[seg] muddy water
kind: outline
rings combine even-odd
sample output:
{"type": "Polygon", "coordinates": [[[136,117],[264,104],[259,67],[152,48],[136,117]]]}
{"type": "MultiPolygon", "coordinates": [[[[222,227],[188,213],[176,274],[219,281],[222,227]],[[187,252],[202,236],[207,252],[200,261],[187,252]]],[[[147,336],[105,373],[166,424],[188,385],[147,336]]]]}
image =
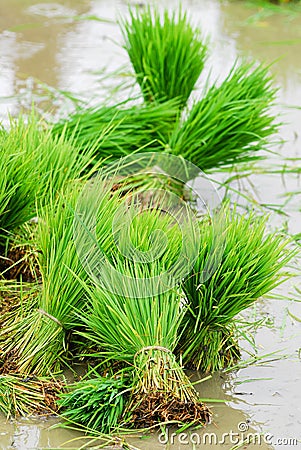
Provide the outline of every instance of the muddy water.
{"type": "MultiPolygon", "coordinates": [[[[6,123],[8,113],[15,114],[23,107],[28,107],[34,99],[38,108],[65,106],[66,100],[51,99],[51,87],[79,95],[94,102],[106,97],[108,81],[101,82],[104,67],[114,70],[127,62],[126,54],[115,42],[120,42],[121,36],[113,20],[126,12],[126,4],[120,1],[82,0],[43,2],[32,0],[0,0],[0,118],[6,123]]],[[[279,292],[285,298],[277,300],[265,299],[249,312],[249,318],[266,318],[268,326],[259,328],[255,336],[259,356],[278,352],[260,363],[226,374],[217,374],[210,380],[198,385],[203,398],[223,399],[225,403],[213,403],[214,423],[204,431],[215,435],[183,436],[175,438],[171,429],[168,437],[155,435],[145,439],[130,437],[131,444],[141,449],[225,448],[232,448],[240,437],[246,437],[245,428],[254,434],[255,443],[249,448],[296,448],[301,446],[301,362],[297,352],[301,346],[301,324],[293,319],[287,311],[301,317],[301,304],[288,299],[297,297],[292,284],[300,285],[301,277],[283,286],[279,292]]],[[[290,106],[301,106],[301,11],[289,11],[286,6],[277,15],[270,9],[250,6],[248,2],[208,0],[182,1],[205,33],[211,36],[209,64],[212,78],[223,77],[238,56],[246,56],[269,63],[277,60],[271,68],[279,88],[279,109],[288,125],[282,126],[281,135],[288,142],[273,147],[282,157],[301,158],[301,140],[300,135],[301,111],[290,106]]],[[[24,420],[8,423],[0,417],[0,449],[77,448],[86,441],[66,442],[79,436],[74,432],[52,428],[54,420],[24,420]]],[[[267,204],[279,204],[284,202],[286,193],[294,190],[301,191],[298,177],[292,174],[282,177],[278,175],[254,174],[240,188],[250,191],[256,201],[267,204]]],[[[292,233],[301,232],[300,194],[296,194],[284,208],[285,217],[272,213],[271,226],[287,226],[292,233]]],[[[280,156],[270,155],[274,162],[280,161],[280,156]]],[[[289,163],[300,167],[301,159],[289,163]]],[[[163,3],[172,6],[177,2],[169,1],[163,3]]]]}

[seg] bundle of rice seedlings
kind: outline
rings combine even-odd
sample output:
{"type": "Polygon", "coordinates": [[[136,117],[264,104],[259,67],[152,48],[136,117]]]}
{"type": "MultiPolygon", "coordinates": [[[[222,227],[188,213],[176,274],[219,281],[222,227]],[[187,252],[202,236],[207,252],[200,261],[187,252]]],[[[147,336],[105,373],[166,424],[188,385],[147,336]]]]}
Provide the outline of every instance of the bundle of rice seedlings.
{"type": "Polygon", "coordinates": [[[156,101],[160,102],[176,98],[180,100],[180,107],[184,107],[203,69],[207,51],[206,46],[199,30],[190,24],[186,13],[181,10],[171,13],[165,9],[161,17],[158,11],[148,6],[142,9],[130,9],[130,16],[128,20],[121,21],[121,28],[125,43],[125,47],[136,74],[136,78],[141,88],[145,102],[148,103],[156,101]]]}
{"type": "Polygon", "coordinates": [[[266,230],[266,217],[258,217],[253,213],[241,216],[226,210],[221,217],[224,221],[224,230],[221,236],[214,236],[215,231],[213,226],[201,226],[201,236],[200,253],[192,273],[186,279],[183,284],[187,308],[183,323],[184,332],[178,349],[181,353],[186,366],[212,372],[221,369],[234,363],[240,355],[236,334],[237,315],[250,306],[258,299],[272,290],[286,279],[281,271],[292,257],[293,253],[287,249],[288,242],[280,235],[266,230]],[[214,260],[219,245],[223,251],[212,273],[208,275],[207,269],[214,260]]]}
{"type": "Polygon", "coordinates": [[[8,419],[20,416],[27,416],[35,414],[44,415],[54,414],[57,410],[57,406],[56,402],[59,394],[62,390],[63,386],[62,382],[56,381],[52,379],[40,378],[38,379],[33,377],[25,378],[19,375],[0,375],[0,412],[4,414],[8,419]]]}
{"type": "Polygon", "coordinates": [[[39,286],[31,283],[18,282],[14,281],[2,281],[0,285],[0,374],[6,374],[15,373],[17,369],[17,357],[15,349],[13,345],[13,337],[9,331],[12,326],[15,330],[26,315],[30,314],[33,309],[37,307],[37,298],[39,294],[39,286]],[[5,351],[6,346],[11,344],[11,348],[9,351],[5,351]]]}
{"type": "Polygon", "coordinates": [[[100,376],[94,372],[94,378],[82,380],[78,382],[68,386],[66,391],[60,395],[58,402],[62,417],[73,423],[90,430],[102,430],[103,433],[110,433],[117,427],[124,412],[124,405],[126,401],[126,385],[124,379],[117,376],[111,378],[100,376]]]}
{"type": "MultiPolygon", "coordinates": [[[[173,353],[177,343],[179,327],[181,323],[183,313],[181,309],[180,295],[176,292],[150,297],[141,297],[142,293],[139,289],[139,283],[137,283],[137,298],[116,295],[99,288],[89,292],[89,305],[88,310],[83,319],[87,329],[80,334],[100,349],[98,355],[103,358],[126,363],[133,367],[133,376],[130,399],[125,408],[124,417],[131,416],[131,422],[138,427],[145,427],[172,420],[193,423],[205,423],[209,421],[210,414],[207,408],[202,404],[198,395],[173,353]]],[[[125,270],[125,276],[131,276],[138,275],[125,270]]],[[[145,270],[139,277],[152,275],[145,270]]],[[[131,284],[130,295],[135,293],[131,284]]]]}
{"type": "MultiPolygon", "coordinates": [[[[138,213],[133,216],[129,227],[129,219],[126,215],[126,209],[119,206],[120,217],[119,223],[114,203],[124,201],[116,190],[111,198],[104,194],[105,190],[101,187],[99,197],[95,196],[95,191],[91,190],[82,200],[78,213],[85,218],[84,224],[79,220],[76,235],[80,235],[80,229],[82,225],[82,234],[80,241],[86,256],[86,267],[93,272],[94,288],[87,286],[87,311],[78,313],[86,328],[79,334],[99,349],[98,356],[108,360],[121,362],[132,367],[132,380],[129,400],[125,409],[125,416],[131,415],[131,420],[136,426],[144,427],[172,420],[191,423],[207,423],[210,415],[207,408],[201,403],[198,395],[173,353],[178,341],[178,333],[185,309],[181,305],[181,295],[171,282],[173,276],[179,269],[178,264],[190,265],[181,252],[181,247],[187,244],[190,248],[191,242],[183,242],[182,230],[178,223],[184,222],[183,211],[170,216],[161,212],[155,203],[151,209],[144,210],[142,204],[138,209],[138,213]],[[91,205],[93,201],[99,206],[95,237],[91,237],[89,212],[85,211],[85,204],[91,205]],[[107,213],[111,209],[115,210],[115,217],[107,213]],[[82,235],[87,231],[88,241],[82,235]],[[98,245],[94,248],[96,236],[98,245]],[[90,239],[90,254],[88,254],[89,244],[90,239]]],[[[127,207],[130,215],[133,203],[127,207]]]]}
{"type": "Polygon", "coordinates": [[[0,232],[5,238],[18,227],[36,215],[36,203],[37,199],[45,204],[69,181],[80,177],[85,173],[93,158],[94,151],[91,146],[82,148],[80,153],[73,144],[72,135],[67,140],[65,130],[62,130],[61,137],[53,137],[51,130],[45,130],[42,123],[33,113],[26,122],[21,116],[11,121],[9,130],[0,129],[0,232]]]}
{"type": "Polygon", "coordinates": [[[42,283],[36,305],[19,320],[2,331],[10,337],[3,346],[3,352],[7,354],[14,351],[18,371],[22,373],[34,373],[41,376],[60,369],[62,362],[67,360],[69,331],[72,326],[74,308],[80,308],[83,300],[83,288],[78,279],[87,280],[87,274],[79,260],[73,240],[73,224],[74,216],[70,205],[74,207],[78,190],[75,186],[74,191],[64,197],[60,196],[50,205],[42,210],[39,216],[37,243],[39,250],[39,267],[42,278],[42,283]]]}
{"type": "Polygon", "coordinates": [[[74,137],[77,147],[82,150],[88,146],[94,145],[95,150],[95,154],[107,160],[120,158],[132,153],[142,148],[146,151],[158,151],[162,150],[162,143],[169,139],[173,130],[175,117],[178,113],[178,103],[175,101],[170,101],[162,104],[140,105],[129,105],[125,102],[114,106],[97,106],[89,108],[82,108],[72,114],[67,118],[53,125],[52,131],[54,135],[60,135],[64,133],[68,136],[74,137]]]}
{"type": "Polygon", "coordinates": [[[264,148],[267,143],[267,138],[277,131],[277,126],[271,110],[275,97],[276,91],[272,86],[272,81],[267,67],[260,66],[256,67],[249,63],[244,63],[239,66],[235,64],[227,77],[220,86],[214,85],[208,89],[203,98],[194,104],[183,122],[177,125],[169,142],[170,151],[174,154],[179,155],[192,162],[205,172],[213,168],[258,158],[258,152],[264,148]]]}
{"type": "Polygon", "coordinates": [[[34,151],[34,142],[31,138],[29,129],[25,134],[25,124],[21,124],[9,133],[2,129],[0,132],[0,234],[2,238],[2,246],[4,236],[7,236],[7,232],[11,231],[31,218],[34,214],[34,207],[37,181],[34,176],[36,172],[36,163],[34,151]]]}

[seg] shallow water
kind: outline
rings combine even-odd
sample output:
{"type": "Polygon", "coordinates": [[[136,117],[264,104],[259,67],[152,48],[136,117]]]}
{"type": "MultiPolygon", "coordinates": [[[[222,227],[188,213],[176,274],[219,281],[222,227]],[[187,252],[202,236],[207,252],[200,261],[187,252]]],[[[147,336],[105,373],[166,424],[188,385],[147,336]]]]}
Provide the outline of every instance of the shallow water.
{"type": "MultiPolygon", "coordinates": [[[[70,107],[64,96],[52,102],[51,87],[90,99],[93,104],[105,97],[110,81],[101,82],[104,67],[114,70],[127,62],[126,54],[116,43],[122,39],[114,20],[126,11],[126,2],[93,0],[42,2],[31,0],[0,0],[0,118],[7,123],[7,113],[16,114],[23,107],[28,108],[34,99],[40,109],[70,107]]],[[[170,448],[178,449],[193,448],[193,443],[204,444],[195,448],[231,448],[242,436],[243,426],[248,427],[250,432],[262,432],[266,439],[255,437],[255,444],[249,448],[296,448],[301,446],[301,362],[297,352],[301,346],[301,324],[290,317],[287,310],[301,318],[300,303],[271,299],[261,301],[250,313],[250,317],[266,317],[270,325],[257,330],[256,342],[260,356],[279,351],[278,356],[273,354],[265,364],[253,365],[229,374],[216,374],[212,379],[199,385],[202,398],[224,399],[226,403],[216,403],[212,406],[215,422],[204,431],[217,434],[217,441],[197,441],[195,437],[169,438],[170,445],[161,444],[157,435],[146,439],[129,438],[134,446],[145,449],[170,448]],[[225,437],[225,443],[221,443],[222,433],[240,433],[225,437]]],[[[263,62],[276,62],[270,67],[280,88],[278,109],[287,125],[282,127],[281,136],[288,142],[272,148],[286,157],[301,158],[300,139],[301,110],[288,107],[301,105],[301,12],[289,12],[286,6],[277,15],[270,9],[264,10],[250,6],[248,2],[208,0],[189,1],[183,0],[183,4],[206,34],[211,36],[209,64],[212,79],[223,77],[238,56],[249,56],[263,62]]],[[[25,420],[9,423],[0,417],[0,450],[17,449],[60,448],[63,443],[78,436],[75,432],[50,428],[54,420],[25,420]]],[[[301,191],[298,177],[294,175],[268,175],[256,174],[249,178],[253,185],[244,181],[241,188],[249,190],[259,203],[279,204],[284,202],[284,194],[293,190],[301,191]]],[[[275,213],[271,216],[271,226],[282,226],[284,222],[292,233],[301,232],[300,193],[285,206],[286,218],[275,213]]],[[[287,298],[296,297],[292,284],[300,285],[300,277],[283,286],[279,292],[287,298]]],[[[78,448],[80,443],[67,444],[63,447],[78,448]]],[[[112,97],[112,101],[123,97],[124,93],[112,97]]],[[[176,5],[173,1],[165,1],[169,6],[176,5]]],[[[280,157],[270,155],[275,163],[280,157]]],[[[300,166],[300,159],[294,163],[300,166]]]]}

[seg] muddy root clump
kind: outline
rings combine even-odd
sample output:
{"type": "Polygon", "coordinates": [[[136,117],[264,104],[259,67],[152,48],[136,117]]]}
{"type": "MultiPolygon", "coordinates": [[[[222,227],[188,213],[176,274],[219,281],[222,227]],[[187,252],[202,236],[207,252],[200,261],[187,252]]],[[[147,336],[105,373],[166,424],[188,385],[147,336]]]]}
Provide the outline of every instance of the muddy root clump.
{"type": "Polygon", "coordinates": [[[147,395],[144,395],[137,403],[137,405],[133,411],[132,418],[133,425],[137,428],[147,428],[160,424],[158,423],[173,421],[184,423],[189,423],[192,425],[205,425],[210,423],[211,413],[207,406],[200,402],[196,403],[192,401],[190,402],[184,402],[171,395],[167,396],[166,393],[157,391],[147,395]]]}

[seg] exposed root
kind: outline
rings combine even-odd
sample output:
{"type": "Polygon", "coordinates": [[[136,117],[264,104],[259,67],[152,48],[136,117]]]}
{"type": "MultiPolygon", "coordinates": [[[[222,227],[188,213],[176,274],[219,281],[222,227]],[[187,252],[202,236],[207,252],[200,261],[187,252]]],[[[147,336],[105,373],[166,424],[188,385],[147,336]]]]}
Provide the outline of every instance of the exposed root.
{"type": "Polygon", "coordinates": [[[163,347],[157,346],[142,348],[135,356],[136,370],[137,375],[136,382],[137,384],[133,393],[128,409],[131,414],[133,424],[137,427],[142,428],[153,426],[163,422],[176,421],[193,425],[206,424],[210,422],[211,413],[207,406],[202,403],[197,392],[184,372],[182,367],[178,364],[173,353],[169,350],[163,347]]]}
{"type": "Polygon", "coordinates": [[[172,396],[171,393],[168,397],[166,393],[157,391],[142,397],[133,411],[132,420],[135,427],[140,428],[148,428],[163,422],[175,421],[183,423],[190,423],[194,425],[202,424],[204,425],[210,423],[210,411],[205,405],[200,402],[184,402],[172,396]]]}
{"type": "Polygon", "coordinates": [[[59,395],[64,389],[64,384],[57,380],[53,381],[38,381],[39,388],[43,396],[43,401],[40,405],[39,404],[34,412],[39,415],[43,415],[46,413],[57,413],[59,408],[57,401],[59,399],[59,395]]]}
{"type": "Polygon", "coordinates": [[[3,375],[17,372],[18,362],[17,364],[18,358],[18,357],[16,353],[17,352],[12,350],[2,356],[2,359],[0,359],[0,375],[3,375]]]}

